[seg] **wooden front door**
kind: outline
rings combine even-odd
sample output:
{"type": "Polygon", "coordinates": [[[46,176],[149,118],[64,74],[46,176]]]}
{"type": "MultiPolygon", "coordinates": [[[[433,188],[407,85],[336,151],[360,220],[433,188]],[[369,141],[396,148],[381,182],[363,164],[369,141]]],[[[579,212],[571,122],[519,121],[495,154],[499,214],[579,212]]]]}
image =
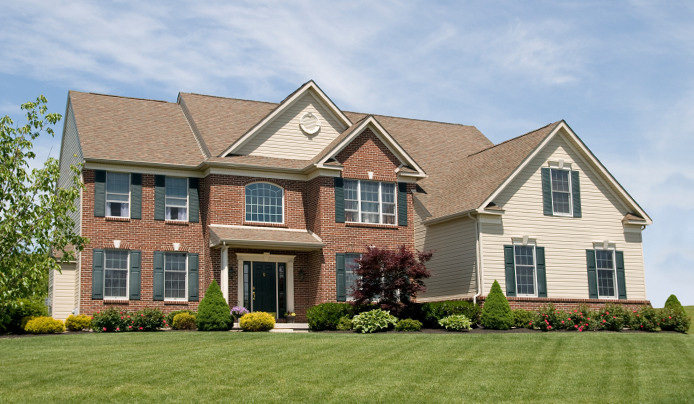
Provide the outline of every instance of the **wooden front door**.
{"type": "Polygon", "coordinates": [[[276,267],[276,263],[268,262],[253,262],[253,274],[252,311],[262,311],[270,313],[275,317],[277,310],[276,267]]]}

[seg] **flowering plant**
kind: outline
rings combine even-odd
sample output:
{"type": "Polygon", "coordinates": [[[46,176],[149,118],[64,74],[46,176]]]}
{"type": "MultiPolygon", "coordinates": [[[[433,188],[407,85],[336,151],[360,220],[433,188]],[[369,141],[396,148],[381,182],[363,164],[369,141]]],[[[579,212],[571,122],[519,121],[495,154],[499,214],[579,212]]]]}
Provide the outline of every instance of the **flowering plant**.
{"type": "Polygon", "coordinates": [[[236,317],[234,318],[239,318],[244,315],[249,313],[249,310],[244,307],[240,306],[234,306],[231,310],[230,312],[231,316],[236,317]]]}
{"type": "Polygon", "coordinates": [[[295,317],[296,315],[296,313],[294,312],[286,312],[285,315],[287,317],[295,317]]]}

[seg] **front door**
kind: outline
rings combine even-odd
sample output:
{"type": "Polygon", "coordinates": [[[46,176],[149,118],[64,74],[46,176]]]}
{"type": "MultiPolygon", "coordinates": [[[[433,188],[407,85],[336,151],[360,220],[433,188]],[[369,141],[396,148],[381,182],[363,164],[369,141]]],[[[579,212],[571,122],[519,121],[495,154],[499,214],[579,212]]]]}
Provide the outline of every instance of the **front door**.
{"type": "Polygon", "coordinates": [[[252,308],[253,311],[263,311],[275,315],[277,311],[276,306],[277,291],[276,286],[276,263],[268,262],[253,262],[253,273],[252,308]]]}

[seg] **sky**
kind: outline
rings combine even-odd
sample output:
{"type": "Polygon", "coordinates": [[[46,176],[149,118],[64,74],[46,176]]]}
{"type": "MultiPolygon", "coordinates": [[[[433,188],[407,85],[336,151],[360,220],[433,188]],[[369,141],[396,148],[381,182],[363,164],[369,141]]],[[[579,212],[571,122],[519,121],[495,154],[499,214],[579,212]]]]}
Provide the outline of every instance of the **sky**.
{"type": "MultiPolygon", "coordinates": [[[[657,308],[674,292],[683,304],[694,305],[694,58],[694,2],[599,1],[354,1],[231,2],[210,0],[201,3],[169,1],[132,2],[38,1],[4,2],[0,16],[0,113],[21,122],[18,105],[45,94],[51,112],[64,113],[68,89],[176,102],[178,91],[246,99],[278,102],[311,78],[344,110],[474,125],[496,144],[563,118],[653,219],[643,235],[647,296],[657,308]]],[[[36,144],[39,165],[49,156],[59,157],[61,124],[55,138],[43,138],[36,144]]]]}

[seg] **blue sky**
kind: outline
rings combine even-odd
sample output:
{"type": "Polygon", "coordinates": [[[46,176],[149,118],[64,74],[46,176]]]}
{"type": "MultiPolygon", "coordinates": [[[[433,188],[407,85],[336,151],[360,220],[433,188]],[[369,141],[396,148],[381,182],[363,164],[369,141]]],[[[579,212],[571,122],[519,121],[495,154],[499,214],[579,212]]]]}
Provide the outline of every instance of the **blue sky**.
{"type": "MultiPolygon", "coordinates": [[[[496,143],[561,119],[566,121],[655,221],[644,233],[647,292],[655,307],[661,307],[669,293],[675,293],[684,304],[694,305],[694,46],[694,5],[690,2],[590,1],[560,2],[365,1],[227,2],[207,1],[200,5],[180,2],[46,2],[26,1],[5,3],[0,18],[0,114],[18,118],[18,105],[43,93],[48,98],[50,111],[63,113],[68,89],[174,101],[179,91],[279,102],[308,79],[314,79],[341,109],[474,125],[496,143]]],[[[58,156],[60,140],[47,138],[38,142],[38,157],[58,156]]]]}

